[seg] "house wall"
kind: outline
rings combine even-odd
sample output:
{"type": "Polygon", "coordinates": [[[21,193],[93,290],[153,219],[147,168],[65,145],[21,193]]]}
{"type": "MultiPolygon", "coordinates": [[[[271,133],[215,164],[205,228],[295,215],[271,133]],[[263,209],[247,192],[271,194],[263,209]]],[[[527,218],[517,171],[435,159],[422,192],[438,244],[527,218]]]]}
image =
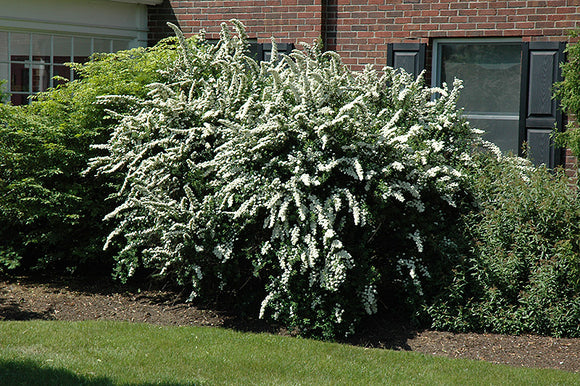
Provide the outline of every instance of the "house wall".
{"type": "MultiPolygon", "coordinates": [[[[491,0],[369,0],[362,2],[347,0],[248,0],[236,1],[164,0],[161,5],[149,8],[150,45],[173,32],[164,25],[168,20],[180,26],[187,36],[193,34],[204,28],[209,39],[217,39],[220,23],[235,18],[240,20],[247,26],[249,37],[267,43],[272,35],[279,42],[291,43],[310,42],[320,37],[327,49],[337,51],[353,70],[359,70],[369,64],[379,69],[386,65],[388,43],[418,42],[427,44],[427,63],[429,67],[433,39],[450,38],[517,38],[523,41],[568,41],[567,31],[580,27],[580,0],[519,0],[513,1],[491,0]]],[[[576,161],[567,150],[564,156],[566,167],[571,175],[577,175],[576,161]]]]}

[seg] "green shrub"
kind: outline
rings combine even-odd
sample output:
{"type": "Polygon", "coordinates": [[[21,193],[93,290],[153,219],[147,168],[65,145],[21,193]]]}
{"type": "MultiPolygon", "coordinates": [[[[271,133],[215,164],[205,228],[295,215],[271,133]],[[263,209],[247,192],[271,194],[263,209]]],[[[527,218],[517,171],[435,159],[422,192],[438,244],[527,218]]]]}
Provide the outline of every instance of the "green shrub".
{"type": "MultiPolygon", "coordinates": [[[[578,120],[580,117],[580,45],[577,41],[576,43],[571,43],[566,47],[567,61],[562,66],[562,73],[564,80],[556,84],[555,91],[555,95],[560,101],[562,108],[567,112],[572,115],[567,131],[557,134],[557,138],[560,144],[569,148],[576,157],[580,157],[580,130],[574,129],[578,127],[578,120]]],[[[576,30],[569,35],[573,38],[580,38],[580,30],[576,30]]]]}
{"type": "Polygon", "coordinates": [[[580,337],[580,207],[580,200],[576,192],[570,189],[566,176],[560,171],[552,173],[544,168],[535,168],[518,158],[504,158],[498,161],[495,157],[481,156],[480,169],[474,171],[474,189],[479,208],[466,217],[466,233],[473,241],[473,251],[454,270],[454,282],[429,309],[435,327],[457,331],[485,331],[511,334],[530,333],[580,337]]]}
{"type": "Polygon", "coordinates": [[[0,271],[11,270],[18,267],[22,270],[54,268],[74,270],[82,265],[94,272],[96,263],[111,264],[110,257],[103,256],[102,247],[108,231],[100,220],[111,210],[112,203],[106,203],[106,197],[114,191],[110,185],[116,183],[114,178],[89,178],[81,176],[89,158],[97,154],[89,145],[105,140],[109,133],[109,128],[116,120],[108,118],[107,108],[123,109],[121,105],[97,103],[99,95],[120,94],[145,97],[148,91],[145,84],[170,78],[171,74],[161,72],[176,52],[169,40],[152,49],[136,49],[112,54],[94,55],[88,63],[72,65],[80,78],[39,95],[29,106],[0,105],[0,271]]]}
{"type": "MultiPolygon", "coordinates": [[[[122,202],[108,217],[117,224],[109,240],[123,246],[117,257],[117,275],[126,279],[145,266],[192,290],[192,297],[226,294],[245,302],[251,312],[275,319],[307,335],[330,337],[351,333],[362,316],[377,313],[379,295],[398,305],[408,302],[413,310],[432,294],[431,274],[438,278],[447,263],[437,258],[457,250],[452,232],[463,197],[465,178],[461,171],[470,163],[470,139],[473,135],[455,107],[460,83],[452,91],[426,88],[422,77],[414,81],[410,75],[387,68],[382,75],[369,68],[361,73],[350,72],[335,53],[308,46],[280,59],[275,51],[270,62],[258,64],[246,55],[245,28],[237,22],[235,37],[224,24],[218,45],[181,46],[180,59],[169,70],[177,75],[172,81],[152,85],[149,99],[128,99],[134,104],[130,113],[116,115],[120,120],[107,144],[99,147],[109,154],[94,159],[91,166],[102,174],[123,172],[125,180],[118,194],[122,202]]],[[[105,101],[128,100],[112,96],[105,101]]]]}

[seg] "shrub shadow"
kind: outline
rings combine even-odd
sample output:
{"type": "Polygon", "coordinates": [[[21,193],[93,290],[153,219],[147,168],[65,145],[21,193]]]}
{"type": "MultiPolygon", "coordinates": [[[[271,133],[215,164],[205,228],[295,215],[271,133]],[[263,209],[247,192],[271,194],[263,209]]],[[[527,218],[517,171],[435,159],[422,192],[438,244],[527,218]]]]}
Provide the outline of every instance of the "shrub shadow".
{"type": "Polygon", "coordinates": [[[14,301],[8,301],[4,298],[0,298],[0,320],[22,321],[33,320],[51,320],[51,309],[44,312],[39,312],[29,311],[23,310],[21,306],[18,302],[14,301]]]}
{"type": "MultiPolygon", "coordinates": [[[[37,362],[30,360],[12,361],[0,360],[0,383],[4,386],[20,385],[21,386],[33,385],[56,386],[76,385],[93,386],[105,386],[119,384],[106,377],[91,377],[80,375],[68,370],[52,368],[44,366],[37,362]]],[[[195,383],[175,383],[162,382],[158,383],[129,383],[129,385],[140,386],[160,385],[163,386],[173,386],[192,385],[195,383]]]]}
{"type": "Polygon", "coordinates": [[[342,340],[339,342],[367,348],[376,348],[400,351],[412,351],[408,341],[416,337],[421,330],[416,328],[409,321],[388,319],[383,317],[371,317],[363,322],[356,334],[349,338],[342,340]]]}

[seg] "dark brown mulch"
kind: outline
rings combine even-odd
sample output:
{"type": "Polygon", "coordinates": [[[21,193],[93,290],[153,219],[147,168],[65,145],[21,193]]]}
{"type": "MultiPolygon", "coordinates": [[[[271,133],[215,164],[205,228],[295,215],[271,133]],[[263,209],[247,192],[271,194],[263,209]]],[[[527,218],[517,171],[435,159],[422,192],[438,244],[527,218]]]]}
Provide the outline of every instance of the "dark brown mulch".
{"type": "MultiPolygon", "coordinates": [[[[35,319],[75,321],[82,320],[114,320],[169,325],[217,326],[247,331],[287,334],[285,330],[267,324],[262,321],[238,317],[223,311],[195,306],[183,301],[183,297],[172,291],[153,289],[142,290],[101,279],[66,280],[62,279],[40,280],[21,276],[21,278],[0,280],[0,320],[28,320],[35,319]]],[[[359,334],[354,343],[366,346],[398,350],[409,350],[432,355],[480,360],[517,366],[558,369],[580,373],[580,339],[566,339],[531,335],[511,336],[493,334],[455,333],[432,331],[417,331],[400,324],[374,322],[359,334]]]]}

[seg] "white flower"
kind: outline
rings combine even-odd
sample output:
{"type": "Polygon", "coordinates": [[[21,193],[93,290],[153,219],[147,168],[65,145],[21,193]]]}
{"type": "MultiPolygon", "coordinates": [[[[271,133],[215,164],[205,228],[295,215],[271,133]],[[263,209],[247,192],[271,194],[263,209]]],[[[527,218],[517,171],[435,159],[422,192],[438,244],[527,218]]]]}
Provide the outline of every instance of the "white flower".
{"type": "Polygon", "coordinates": [[[395,161],[390,165],[394,170],[401,171],[404,169],[404,165],[400,162],[399,161],[395,161]]]}
{"type": "Polygon", "coordinates": [[[361,179],[361,182],[364,178],[364,172],[362,167],[358,159],[355,159],[354,161],[354,165],[356,173],[360,181],[361,179]]]}
{"type": "Polygon", "coordinates": [[[421,253],[423,252],[423,244],[421,236],[419,231],[418,230],[413,233],[408,235],[408,237],[414,241],[416,245],[417,249],[418,252],[421,253]]]}

